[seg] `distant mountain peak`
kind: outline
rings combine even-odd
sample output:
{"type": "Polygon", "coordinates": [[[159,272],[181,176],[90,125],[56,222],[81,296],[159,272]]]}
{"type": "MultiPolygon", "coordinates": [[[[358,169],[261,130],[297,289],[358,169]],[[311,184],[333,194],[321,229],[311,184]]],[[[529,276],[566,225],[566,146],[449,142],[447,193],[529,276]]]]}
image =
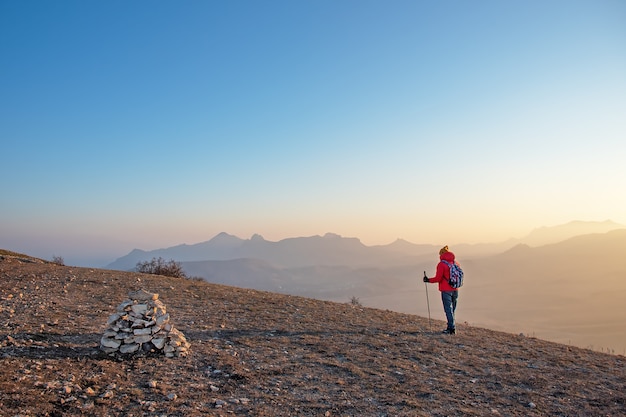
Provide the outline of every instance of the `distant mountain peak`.
{"type": "Polygon", "coordinates": [[[144,254],[147,252],[141,249],[136,248],[134,249],[129,253],[132,254],[144,254]]]}
{"type": "Polygon", "coordinates": [[[237,237],[228,233],[224,232],[221,232],[219,233],[210,240],[216,239],[233,238],[237,238],[237,237]]]}
{"type": "Polygon", "coordinates": [[[612,230],[626,228],[626,226],[616,223],[610,220],[600,221],[585,221],[575,220],[567,223],[554,226],[546,226],[537,228],[531,231],[532,232],[520,241],[531,246],[536,246],[554,243],[565,240],[578,235],[598,233],[606,233],[612,230]]]}
{"type": "Polygon", "coordinates": [[[342,237],[341,235],[329,232],[322,236],[327,239],[341,239],[342,237]]]}
{"type": "Polygon", "coordinates": [[[401,238],[397,238],[396,240],[391,243],[392,244],[401,244],[403,245],[408,244],[412,244],[412,243],[406,240],[401,238]]]}
{"type": "Polygon", "coordinates": [[[210,240],[209,239],[208,243],[220,245],[228,245],[239,244],[243,241],[242,240],[236,236],[229,234],[225,232],[221,232],[214,237],[210,240]]]}

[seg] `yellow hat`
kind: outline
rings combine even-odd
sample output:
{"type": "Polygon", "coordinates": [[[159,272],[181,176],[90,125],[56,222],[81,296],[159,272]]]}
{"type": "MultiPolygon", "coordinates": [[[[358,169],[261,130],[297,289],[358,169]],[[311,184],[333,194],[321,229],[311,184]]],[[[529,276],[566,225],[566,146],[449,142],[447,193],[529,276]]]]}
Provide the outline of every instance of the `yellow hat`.
{"type": "Polygon", "coordinates": [[[444,247],[440,249],[439,254],[440,255],[441,255],[445,253],[449,252],[448,246],[447,245],[445,246],[444,247]]]}

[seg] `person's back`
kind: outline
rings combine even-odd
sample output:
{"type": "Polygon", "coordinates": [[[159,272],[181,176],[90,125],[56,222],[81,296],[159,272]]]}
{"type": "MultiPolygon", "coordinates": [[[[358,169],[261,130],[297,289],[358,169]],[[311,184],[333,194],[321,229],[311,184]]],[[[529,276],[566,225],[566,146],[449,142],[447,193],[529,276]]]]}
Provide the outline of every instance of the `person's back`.
{"type": "Polygon", "coordinates": [[[440,276],[439,285],[439,291],[455,291],[456,289],[451,287],[449,283],[450,275],[450,269],[449,264],[455,263],[455,256],[453,252],[448,251],[440,255],[440,261],[437,267],[437,273],[436,277],[440,276]],[[441,268],[441,273],[439,272],[441,268]]]}

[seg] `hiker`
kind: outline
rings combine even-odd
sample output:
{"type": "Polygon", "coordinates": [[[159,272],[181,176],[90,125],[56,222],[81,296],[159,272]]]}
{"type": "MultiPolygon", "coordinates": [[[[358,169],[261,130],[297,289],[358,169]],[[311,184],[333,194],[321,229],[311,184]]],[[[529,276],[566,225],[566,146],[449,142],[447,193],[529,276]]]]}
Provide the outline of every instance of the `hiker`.
{"type": "MultiPolygon", "coordinates": [[[[447,320],[447,328],[441,333],[448,334],[456,334],[455,323],[455,312],[457,304],[458,294],[458,287],[462,286],[462,281],[458,283],[450,283],[451,270],[451,266],[456,269],[458,265],[455,260],[455,254],[449,250],[447,245],[439,250],[440,260],[437,266],[436,276],[430,278],[425,275],[423,279],[425,283],[439,283],[438,288],[441,294],[443,305],[447,320]]],[[[461,274],[461,280],[462,278],[462,271],[461,274]]]]}

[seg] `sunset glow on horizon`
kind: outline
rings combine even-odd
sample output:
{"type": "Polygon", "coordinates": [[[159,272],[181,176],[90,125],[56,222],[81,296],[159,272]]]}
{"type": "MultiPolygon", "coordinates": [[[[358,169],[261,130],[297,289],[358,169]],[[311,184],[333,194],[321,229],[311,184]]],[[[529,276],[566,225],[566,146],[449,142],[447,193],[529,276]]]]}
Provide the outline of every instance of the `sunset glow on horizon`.
{"type": "Polygon", "coordinates": [[[0,247],[47,258],[60,254],[78,263],[94,265],[123,255],[133,248],[149,249],[207,241],[222,231],[246,239],[257,233],[269,241],[330,233],[359,238],[366,245],[388,244],[399,238],[415,243],[447,244],[493,242],[522,237],[538,227],[562,224],[573,220],[626,222],[626,46],[626,3],[619,1],[483,2],[351,1],[184,2],[146,1],[124,2],[0,2],[0,121],[2,196],[0,204],[0,247]]]}

